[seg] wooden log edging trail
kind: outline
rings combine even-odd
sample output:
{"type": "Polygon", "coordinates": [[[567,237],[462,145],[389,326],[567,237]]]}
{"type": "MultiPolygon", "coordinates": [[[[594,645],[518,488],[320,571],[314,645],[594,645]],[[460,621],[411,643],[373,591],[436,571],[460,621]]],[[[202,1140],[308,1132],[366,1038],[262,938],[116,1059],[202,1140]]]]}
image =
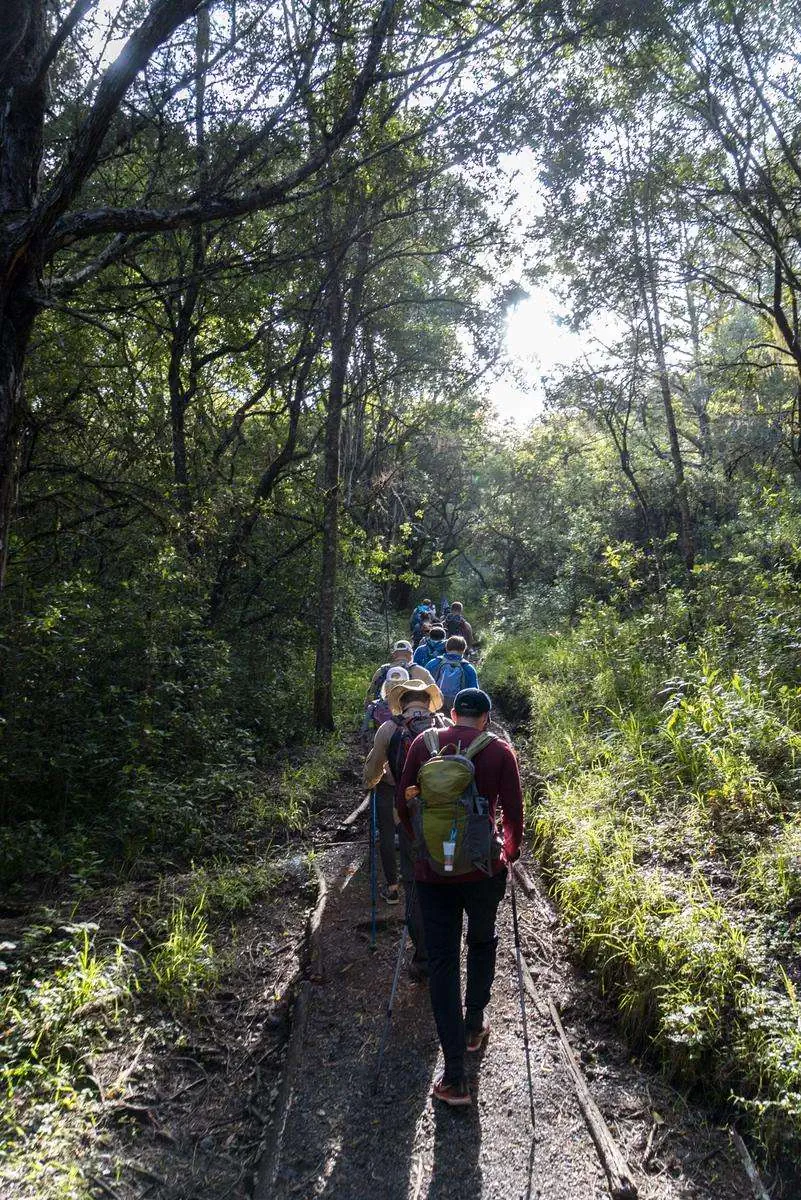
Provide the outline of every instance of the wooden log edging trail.
{"type": "Polygon", "coordinates": [[[637,1200],[638,1190],[626,1161],[591,1094],[589,1088],[577,1062],[552,999],[548,996],[546,1000],[550,1018],[558,1036],[563,1060],[574,1084],[578,1103],[597,1150],[608,1179],[611,1194],[614,1200],[637,1200]]]}
{"type": "MultiPolygon", "coordinates": [[[[637,1200],[638,1190],[626,1161],[595,1102],[573,1053],[555,1006],[550,996],[546,995],[545,1000],[549,1017],[559,1039],[561,1056],[574,1084],[580,1110],[591,1135],[608,1180],[611,1194],[614,1200],[637,1200]]],[[[541,1001],[536,989],[533,976],[525,955],[521,953],[521,964],[524,986],[527,994],[543,1017],[541,1001]]],[[[536,893],[536,886],[528,875],[533,888],[532,894],[536,893]]],[[[519,878],[519,872],[515,863],[515,874],[519,878]]]]}
{"type": "Polygon", "coordinates": [[[304,1040],[314,993],[314,986],[310,980],[302,980],[292,1009],[291,1022],[292,1028],[274,1115],[256,1169],[254,1185],[254,1199],[266,1198],[272,1195],[279,1166],[284,1134],[291,1105],[297,1071],[302,1058],[304,1040]]]}
{"type": "Polygon", "coordinates": [[[280,1162],[283,1139],[291,1106],[297,1073],[302,1059],[306,1031],[317,985],[324,981],[321,929],[329,894],[328,884],[318,864],[313,859],[312,866],[317,884],[317,900],[307,919],[305,934],[306,946],[288,990],[296,984],[306,963],[307,978],[300,981],[290,1016],[291,1032],[273,1117],[257,1163],[254,1181],[254,1197],[258,1200],[272,1195],[280,1162]]]}
{"type": "Polygon", "coordinates": [[[307,975],[313,982],[320,983],[324,982],[324,970],[321,931],[322,923],[328,899],[328,886],[324,876],[317,862],[313,859],[312,868],[316,877],[318,890],[316,905],[309,915],[306,928],[306,945],[308,961],[307,975]]]}

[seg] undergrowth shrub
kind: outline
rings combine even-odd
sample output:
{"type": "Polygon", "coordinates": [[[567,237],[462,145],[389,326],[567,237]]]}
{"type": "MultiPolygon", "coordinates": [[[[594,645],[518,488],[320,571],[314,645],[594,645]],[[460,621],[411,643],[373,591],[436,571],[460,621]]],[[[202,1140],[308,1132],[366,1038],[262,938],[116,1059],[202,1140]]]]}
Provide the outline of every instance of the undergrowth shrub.
{"type": "MultiPolygon", "coordinates": [[[[160,861],[176,865],[217,853],[232,817],[258,806],[264,775],[278,754],[314,739],[310,723],[314,655],[310,630],[299,636],[296,622],[285,620],[293,635],[277,643],[262,630],[233,641],[208,627],[203,598],[173,552],[165,551],[139,575],[110,590],[79,577],[41,593],[32,612],[7,621],[0,647],[0,888],[59,886],[80,897],[110,876],[158,873],[160,861]]],[[[335,702],[341,729],[355,724],[365,677],[377,652],[367,637],[335,669],[335,702]]],[[[301,777],[297,787],[281,789],[271,820],[298,829],[308,807],[301,777]]]]}
{"type": "Polygon", "coordinates": [[[530,751],[547,778],[547,793],[534,821],[534,847],[583,958],[593,966],[634,1041],[649,1048],[670,1072],[685,1082],[714,1087],[748,1117],[755,1132],[773,1149],[801,1146],[801,1058],[797,988],[801,986],[801,934],[795,923],[801,898],[800,679],[787,649],[800,607],[796,582],[786,577],[768,596],[769,580],[755,571],[748,590],[723,572],[701,570],[695,594],[669,592],[662,600],[623,615],[614,604],[592,603],[574,627],[544,635],[495,628],[481,681],[514,715],[527,717],[530,751]]]}
{"type": "Polygon", "coordinates": [[[191,1008],[199,994],[215,983],[219,975],[219,966],[209,933],[205,893],[201,894],[191,908],[182,900],[177,901],[167,919],[163,938],[152,947],[146,958],[148,971],[155,996],[172,1009],[191,1008]]]}

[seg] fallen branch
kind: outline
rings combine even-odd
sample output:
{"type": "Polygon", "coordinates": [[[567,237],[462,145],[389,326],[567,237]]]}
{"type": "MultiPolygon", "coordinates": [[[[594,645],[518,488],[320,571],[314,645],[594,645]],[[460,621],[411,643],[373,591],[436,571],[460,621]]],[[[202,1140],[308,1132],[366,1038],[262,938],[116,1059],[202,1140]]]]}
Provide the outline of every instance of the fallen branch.
{"type": "Polygon", "coordinates": [[[551,1019],[559,1038],[563,1059],[575,1086],[579,1105],[599,1154],[609,1182],[611,1195],[617,1200],[634,1200],[639,1194],[626,1162],[591,1094],[571,1048],[553,1001],[548,996],[547,1003],[551,1019]]]}
{"type": "Polygon", "coordinates": [[[129,1078],[133,1073],[138,1065],[145,1046],[151,1031],[146,1029],[132,1060],[127,1067],[122,1070],[106,1090],[108,1095],[121,1090],[122,1086],[129,1078]]]}
{"type": "Polygon", "coordinates": [[[338,835],[344,835],[356,822],[361,815],[366,812],[370,804],[370,794],[369,792],[356,808],[345,818],[340,823],[337,832],[338,835]]]}
{"type": "Polygon", "coordinates": [[[755,1197],[759,1200],[771,1200],[770,1196],[762,1181],[758,1171],[748,1150],[740,1134],[732,1127],[730,1131],[732,1141],[737,1151],[753,1189],[755,1197]]]}
{"type": "Polygon", "coordinates": [[[91,1185],[113,1200],[120,1200],[120,1194],[102,1179],[93,1175],[86,1175],[85,1177],[91,1185]]]}

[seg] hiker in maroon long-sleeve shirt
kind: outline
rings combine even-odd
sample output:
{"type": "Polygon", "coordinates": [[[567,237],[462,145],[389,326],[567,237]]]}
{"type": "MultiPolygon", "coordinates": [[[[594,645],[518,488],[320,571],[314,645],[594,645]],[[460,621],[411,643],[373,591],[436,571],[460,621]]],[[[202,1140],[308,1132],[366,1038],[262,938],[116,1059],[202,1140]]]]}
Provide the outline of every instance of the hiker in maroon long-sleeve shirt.
{"type": "Polygon", "coordinates": [[[465,1076],[465,1053],[480,1052],[490,1032],[484,1013],[494,979],[497,947],[496,914],[507,884],[507,865],[519,857],[523,831],[523,807],[519,770],[513,749],[496,737],[483,744],[491,710],[490,696],[476,687],[459,691],[452,711],[453,727],[419,735],[410,746],[396,794],[396,808],[407,832],[419,845],[415,876],[429,957],[429,982],[432,1008],[445,1063],[444,1073],[432,1088],[434,1097],[455,1107],[472,1104],[465,1076]],[[419,772],[436,752],[436,743],[464,754],[479,737],[483,740],[473,759],[475,791],[486,802],[493,833],[484,869],[464,869],[467,859],[460,858],[460,872],[454,872],[454,831],[434,846],[421,845],[419,772]],[[462,921],[467,914],[467,975],[464,1016],[462,1008],[460,965],[462,921]],[[495,832],[497,810],[501,814],[502,838],[495,832]]]}

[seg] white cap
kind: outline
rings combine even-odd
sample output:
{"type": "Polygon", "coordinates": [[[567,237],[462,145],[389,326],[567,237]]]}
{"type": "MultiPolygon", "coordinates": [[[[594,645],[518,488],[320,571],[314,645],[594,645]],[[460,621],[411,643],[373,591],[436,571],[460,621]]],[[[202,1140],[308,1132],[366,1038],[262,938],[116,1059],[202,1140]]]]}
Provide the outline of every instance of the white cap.
{"type": "Polygon", "coordinates": [[[385,699],[389,690],[394,686],[398,684],[408,682],[410,677],[408,670],[404,667],[400,666],[391,666],[387,672],[384,683],[381,690],[381,696],[385,699]]]}

